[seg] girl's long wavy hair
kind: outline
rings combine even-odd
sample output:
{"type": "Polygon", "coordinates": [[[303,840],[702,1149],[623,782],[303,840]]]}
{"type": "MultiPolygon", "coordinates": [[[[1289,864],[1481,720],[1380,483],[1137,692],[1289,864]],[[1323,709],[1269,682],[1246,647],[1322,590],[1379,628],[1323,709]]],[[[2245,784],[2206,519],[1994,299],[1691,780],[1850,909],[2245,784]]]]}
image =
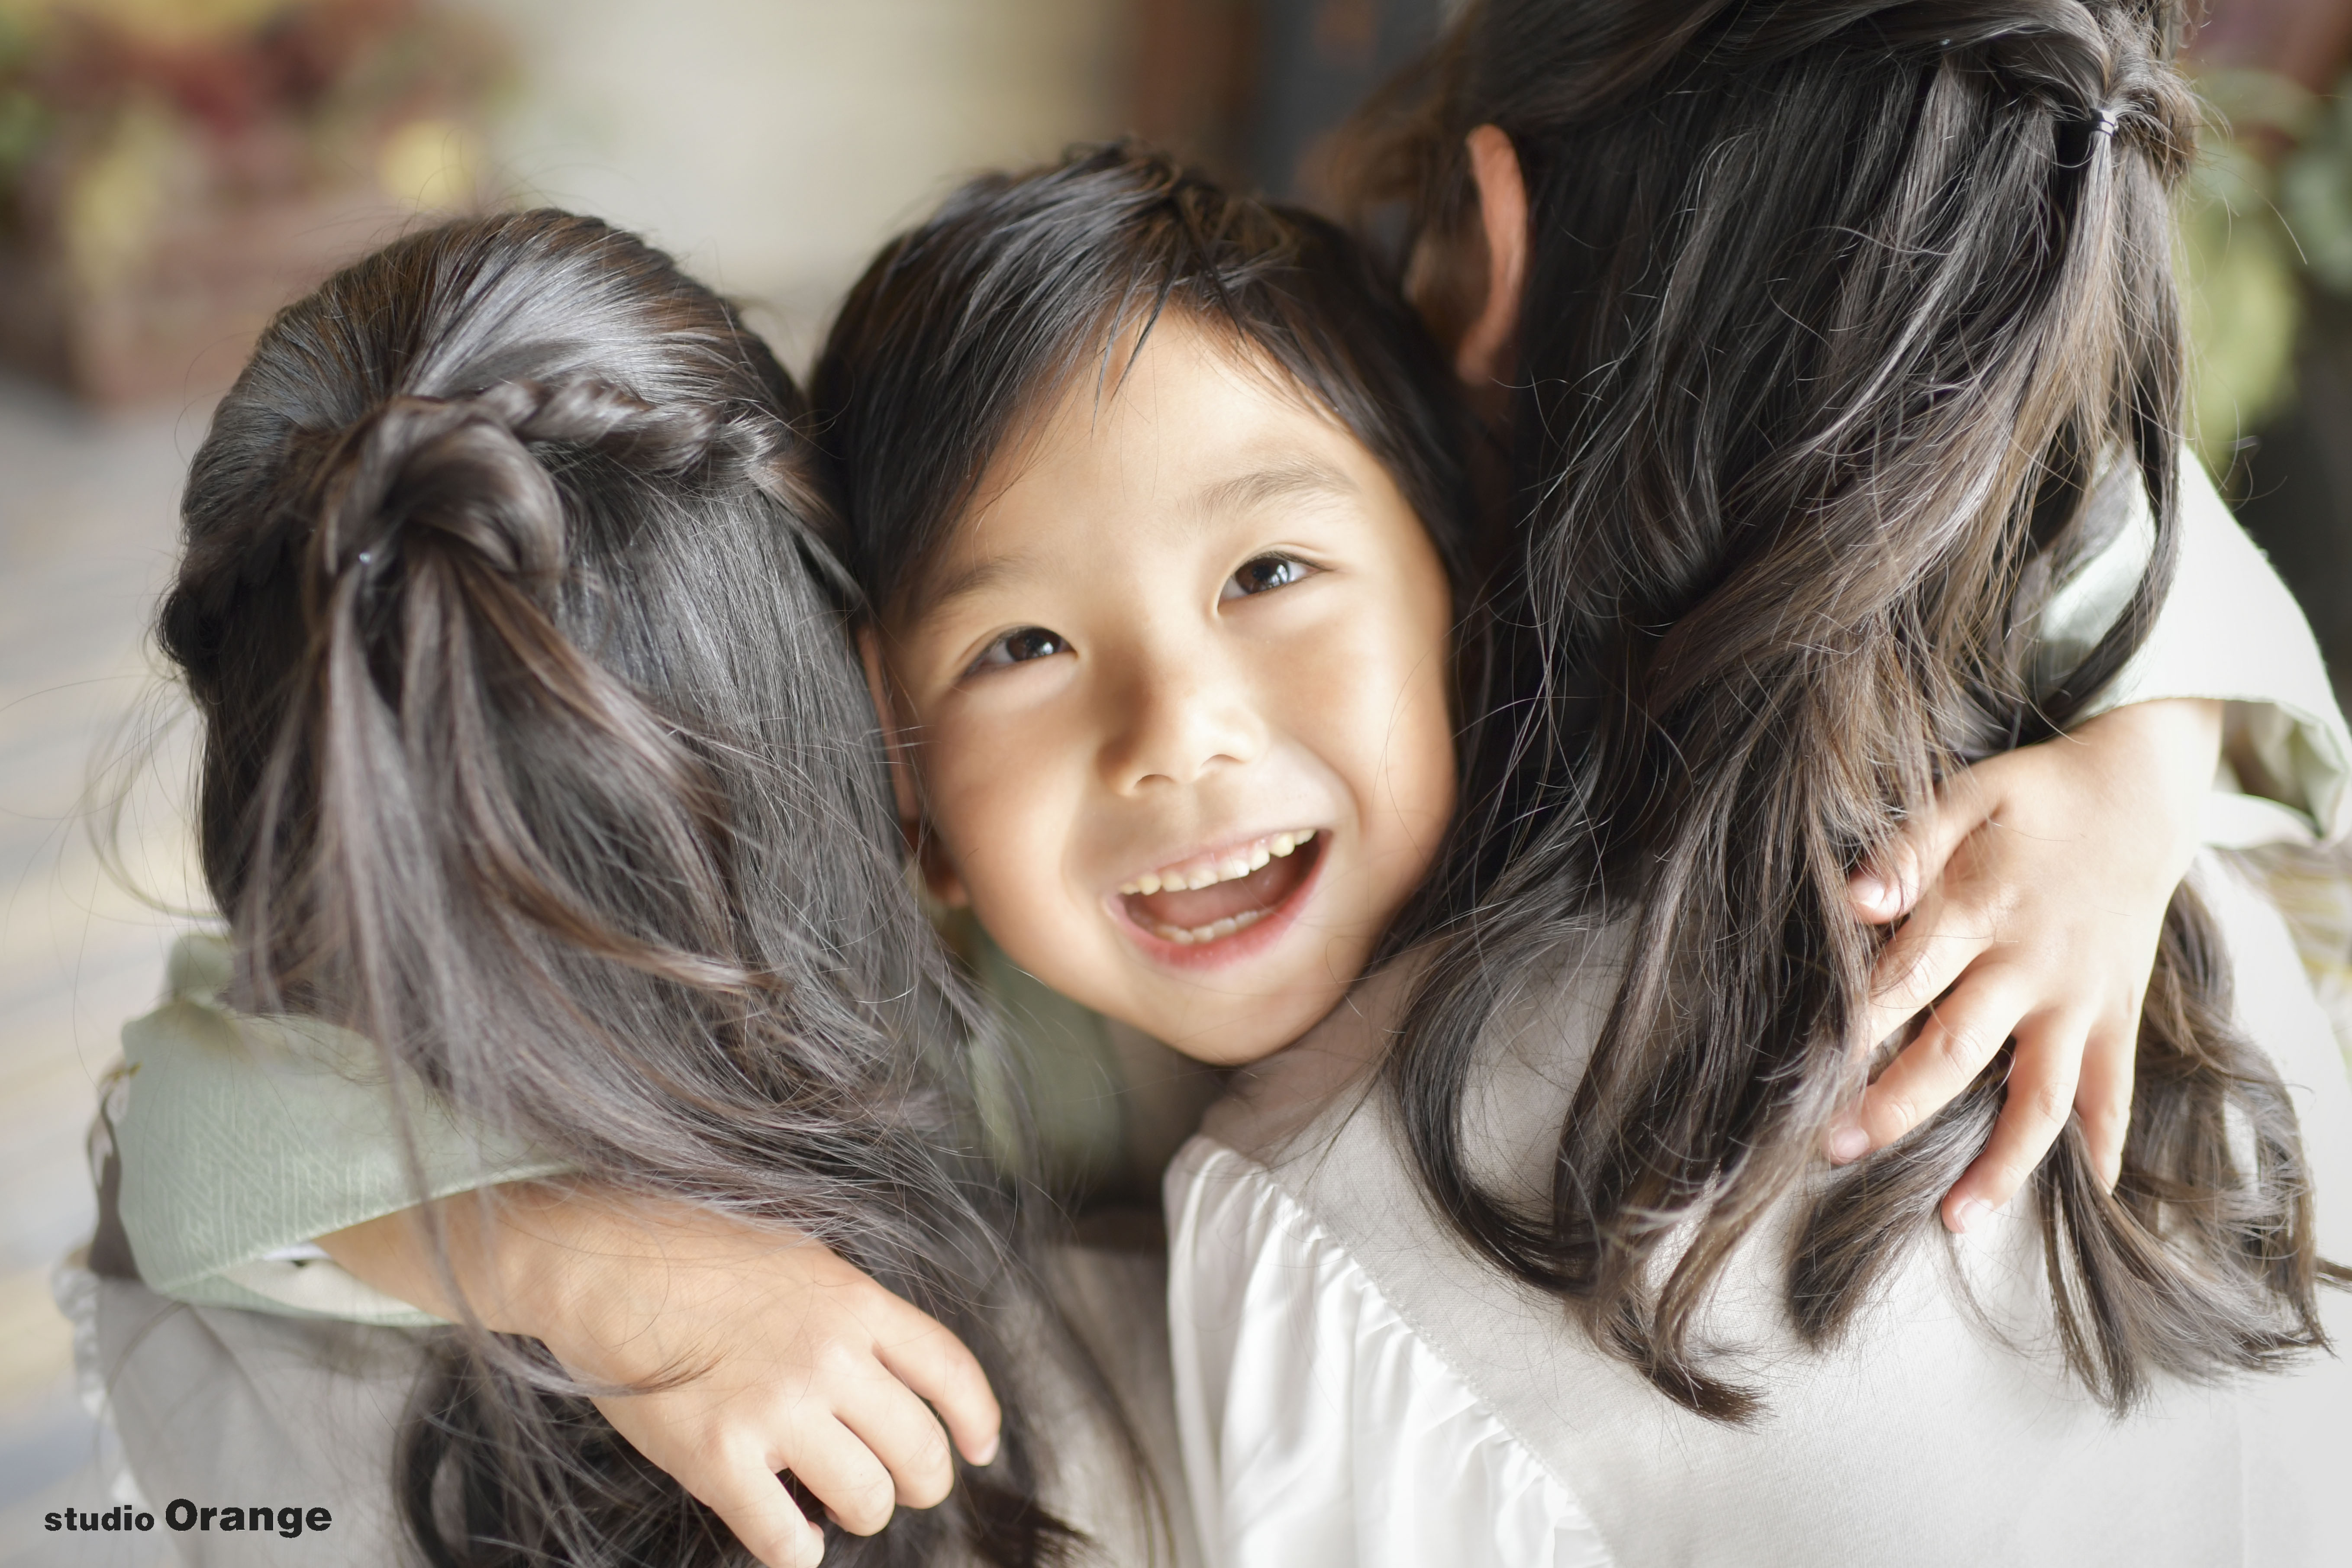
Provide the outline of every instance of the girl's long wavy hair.
{"type": "MultiPolygon", "coordinates": [[[[1696,1412],[1737,1421],[1758,1409],[1759,1394],[1712,1371],[1694,1344],[1708,1291],[1760,1215],[1817,1172],[1825,1128],[1863,1087],[1857,1033],[1881,940],[1850,919],[1846,880],[1960,764],[2061,731],[2144,638],[2174,561],[2182,350],[2168,201],[2191,159],[2194,104],[2170,64],[2179,18],[2163,0],[1480,0],[1359,120],[1351,184],[1359,202],[1402,198],[1425,257],[1477,225],[1463,138],[1490,122],[1511,136],[1530,193],[1531,256],[1518,331],[1512,458],[1521,562],[1453,870],[1396,942],[1429,944],[1390,1079],[1422,1183],[1478,1256],[1565,1303],[1600,1344],[1696,1412]],[[1549,1205],[1531,1213],[1481,1186],[1465,1152],[1462,1118],[1482,1038],[1562,939],[1614,922],[1629,933],[1616,997],[1560,1131],[1549,1205]],[[2041,584],[2088,546],[2089,490],[2109,464],[2146,489],[2158,546],[2126,614],[2055,691],[2029,687],[2027,621],[2041,584]]],[[[2308,1184],[2291,1104],[2266,1058],[2230,1031],[2224,954],[2187,889],[2169,910],[2142,1019],[2136,1097],[2119,1184],[2108,1194],[2072,1125],[2031,1183],[2060,1338],[2074,1373],[2113,1412],[2130,1410],[2161,1373],[2197,1379],[2273,1364],[2322,1341],[2308,1184]]],[[[1929,1126],[1832,1179],[1807,1204],[1786,1279],[1795,1322],[1817,1344],[1838,1334],[1983,1143],[2002,1097],[2000,1062],[1929,1126]]]]}
{"type": "MultiPolygon", "coordinates": [[[[458,222],[404,238],[342,272],[272,322],[195,458],[184,500],[185,552],[159,629],[203,716],[199,846],[211,889],[233,926],[244,1007],[316,1016],[373,1039],[402,1081],[425,1083],[478,1120],[617,1190],[688,1201],[815,1237],[947,1324],[980,1354],[1007,1407],[1005,1455],[934,1511],[904,1510],[874,1540],[835,1539],[831,1561],[1055,1560],[1068,1534],[1035,1503],[1037,1448],[1020,1415],[1021,1379],[992,1322],[1022,1310],[1026,1279],[995,1179],[970,1160],[969,1058],[991,1043],[905,888],[873,714],[845,635],[835,520],[808,478],[796,389],[730,308],[636,239],[593,220],[544,211],[458,222]]],[[[404,1513],[426,1559],[446,1565],[715,1563],[746,1560],[717,1518],[631,1450],[537,1346],[467,1328],[447,1334],[401,1441],[404,1513]]]]}

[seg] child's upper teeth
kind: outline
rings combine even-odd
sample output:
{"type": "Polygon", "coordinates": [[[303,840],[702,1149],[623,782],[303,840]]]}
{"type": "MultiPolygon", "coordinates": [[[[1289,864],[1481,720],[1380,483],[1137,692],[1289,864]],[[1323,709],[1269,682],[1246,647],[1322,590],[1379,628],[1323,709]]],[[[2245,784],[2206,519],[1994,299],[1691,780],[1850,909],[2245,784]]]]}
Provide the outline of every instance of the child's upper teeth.
{"type": "Polygon", "coordinates": [[[1148,872],[1117,889],[1122,896],[1199,889],[1245,877],[1275,858],[1285,858],[1313,838],[1317,829],[1310,828],[1276,833],[1211,859],[1206,858],[1148,872]]]}

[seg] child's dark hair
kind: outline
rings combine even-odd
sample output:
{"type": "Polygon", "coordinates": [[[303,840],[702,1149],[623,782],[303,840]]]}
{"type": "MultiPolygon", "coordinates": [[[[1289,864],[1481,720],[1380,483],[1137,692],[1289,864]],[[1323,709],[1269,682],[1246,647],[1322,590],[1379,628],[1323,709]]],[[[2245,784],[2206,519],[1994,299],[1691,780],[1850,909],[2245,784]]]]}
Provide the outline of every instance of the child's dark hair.
{"type": "Polygon", "coordinates": [[[972,180],[920,226],[890,243],[859,279],[843,307],[812,378],[818,439],[833,464],[851,525],[851,564],[877,613],[905,609],[999,447],[1078,374],[1107,375],[1125,342],[1140,340],[1171,308],[1265,362],[1339,421],[1382,463],[1429,532],[1461,598],[1485,563],[1472,533],[1454,378],[1417,319],[1344,230],[1304,210],[1232,195],[1161,154],[1123,142],[1076,150],[1052,167],[972,180]]]}
{"type": "MultiPolygon", "coordinates": [[[[1709,1372],[1691,1339],[1709,1289],[1761,1212],[1809,1178],[1831,1120],[1860,1088],[1856,1041],[1879,942],[1848,913],[1847,879],[1960,763],[2051,735],[2082,711],[2145,637],[2174,559],[2182,352],[2168,203],[2192,156],[2194,105],[2170,62],[2180,16],[2163,0],[1477,0],[1360,123],[1358,199],[1402,198],[1428,255],[1475,255],[1478,209],[1463,142],[1482,124],[1508,134],[1528,181],[1531,252],[1517,342],[1514,479],[1524,543],[1497,625],[1526,631],[1492,661],[1504,677],[1465,799],[1467,841],[1423,932],[1432,953],[1390,1066],[1398,1105],[1425,1187],[1480,1258],[1564,1302],[1600,1344],[1702,1413],[1744,1417],[1757,1395],[1709,1372]],[[1611,921],[1631,932],[1616,1000],[1560,1131],[1549,1205],[1531,1213],[1488,1192],[1463,1148],[1464,1101],[1486,1032],[1566,933],[1611,921]],[[2153,506],[2158,549],[2125,616],[2056,691],[2032,689],[2023,663],[2042,568],[2081,554],[2100,476],[2153,506]]],[[[2111,1409],[2128,1410],[2158,1375],[2222,1377],[2323,1344],[2310,1195],[2293,1107],[2266,1057],[2230,1031],[2225,964],[2209,923],[2186,889],[2174,900],[2147,992],[2121,1183],[2109,1194],[2072,1124],[2032,1180],[2059,1337],[2074,1373],[2111,1409]]],[[[1982,1145],[2003,1095],[2000,1060],[1939,1119],[1829,1183],[1790,1261],[1790,1310],[1816,1342],[1836,1335],[1982,1145]]]]}
{"type": "MultiPolygon", "coordinates": [[[[966,1054],[988,1042],[904,886],[872,710],[845,639],[831,510],[811,484],[793,386],[731,309],[636,239],[588,218],[537,212],[458,222],[406,237],[339,274],[270,324],[195,458],[184,500],[185,552],[159,626],[204,721],[199,838],[210,889],[234,930],[242,1006],[308,1014],[358,1031],[483,1123],[570,1161],[585,1177],[813,1235],[946,1323],[980,1354],[1007,1408],[1005,1457],[934,1511],[902,1510],[879,1538],[835,1542],[832,1561],[1034,1563],[1053,1556],[1060,1528],[1034,1504],[1034,1445],[1017,1413],[1021,1379],[990,1323],[1023,1289],[996,1186],[952,1152],[971,1144],[966,1054]]],[[[429,1561],[453,1566],[735,1563],[741,1553],[713,1515],[629,1448],[541,1352],[472,1329],[450,1334],[403,1437],[404,1514],[429,1561]]]]}

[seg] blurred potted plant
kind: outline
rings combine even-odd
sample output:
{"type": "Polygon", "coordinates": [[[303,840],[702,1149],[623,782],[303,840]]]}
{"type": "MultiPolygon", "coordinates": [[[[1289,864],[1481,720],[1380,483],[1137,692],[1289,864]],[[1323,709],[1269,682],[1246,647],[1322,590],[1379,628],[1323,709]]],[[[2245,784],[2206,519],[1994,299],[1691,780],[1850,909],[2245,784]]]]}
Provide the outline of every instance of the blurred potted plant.
{"type": "Polygon", "coordinates": [[[2340,697],[2352,693],[2352,0],[2212,0],[2189,41],[2188,59],[2210,112],[2181,221],[2192,344],[2190,430],[2208,463],[2237,500],[2240,518],[2297,594],[2330,664],[2340,697]]]}
{"type": "Polygon", "coordinates": [[[465,210],[485,199],[479,126],[487,98],[504,79],[504,50],[494,35],[424,0],[0,0],[0,359],[96,403],[112,405],[215,386],[235,371],[253,334],[277,307],[425,211],[465,210]]]}
{"type": "Polygon", "coordinates": [[[2352,112],[2344,98],[2352,78],[2338,79],[2352,50],[2352,0],[2214,0],[2189,40],[2188,61],[2210,113],[2183,214],[2182,234],[2197,357],[2190,427],[2209,464],[2224,473],[2254,433],[2291,405],[2296,395],[2294,361],[2315,305],[2352,298],[2352,112]]]}

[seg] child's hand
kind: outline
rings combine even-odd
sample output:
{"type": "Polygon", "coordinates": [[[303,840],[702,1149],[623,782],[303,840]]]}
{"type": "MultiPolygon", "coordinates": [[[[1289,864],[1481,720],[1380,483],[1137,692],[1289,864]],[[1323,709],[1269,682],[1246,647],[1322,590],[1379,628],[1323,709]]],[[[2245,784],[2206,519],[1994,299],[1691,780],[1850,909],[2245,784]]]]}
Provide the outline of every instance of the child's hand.
{"type": "Polygon", "coordinates": [[[1874,924],[1909,916],[1877,963],[1870,1039],[1883,1041],[1927,1008],[1920,1032],[1869,1088],[1851,1119],[1832,1130],[1829,1153],[1842,1163],[1900,1138],[1964,1090],[2009,1038],[2016,1041],[2002,1113],[1986,1147],[1942,1202],[1945,1225],[1959,1232],[2016,1194],[2074,1111],[2095,1166],[2112,1186],[2127,1131],[2140,1009],[2167,907],[2198,847],[2199,805],[2211,786],[2220,748],[2221,704],[2183,699],[2132,705],[2096,718],[2066,737],[1990,758],[1948,781],[1933,814],[1910,826],[1883,864],[1857,870],[1850,887],[1856,916],[1874,924]]]}
{"type": "MultiPolygon", "coordinates": [[[[586,1382],[671,1386],[594,1401],[622,1436],[715,1511],[767,1568],[804,1568],[823,1556],[823,1531],[795,1506],[777,1475],[788,1468],[847,1531],[869,1535],[887,1523],[895,1502],[927,1508],[945,1499],[954,1480],[946,1427],[971,1463],[989,1463],[997,1447],[1000,1411],[978,1362],[949,1331],[816,1243],[749,1226],[699,1209],[550,1187],[507,1189],[487,1246],[477,1205],[462,1198],[442,1206],[458,1278],[486,1326],[540,1338],[567,1371],[586,1382]]],[[[320,1239],[330,1254],[372,1283],[448,1317],[412,1210],[320,1239]]]]}

